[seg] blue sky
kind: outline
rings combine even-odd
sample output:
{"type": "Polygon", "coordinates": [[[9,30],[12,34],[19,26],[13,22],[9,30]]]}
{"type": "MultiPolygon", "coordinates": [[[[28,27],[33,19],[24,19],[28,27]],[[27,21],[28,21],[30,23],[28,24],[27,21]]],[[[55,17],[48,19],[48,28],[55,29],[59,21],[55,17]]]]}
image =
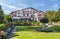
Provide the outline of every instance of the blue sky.
{"type": "Polygon", "coordinates": [[[2,6],[2,10],[3,9],[5,14],[9,14],[10,12],[22,9],[28,7],[32,7],[38,10],[46,11],[49,10],[58,10],[56,9],[60,8],[60,0],[0,0],[0,5],[2,6]]]}

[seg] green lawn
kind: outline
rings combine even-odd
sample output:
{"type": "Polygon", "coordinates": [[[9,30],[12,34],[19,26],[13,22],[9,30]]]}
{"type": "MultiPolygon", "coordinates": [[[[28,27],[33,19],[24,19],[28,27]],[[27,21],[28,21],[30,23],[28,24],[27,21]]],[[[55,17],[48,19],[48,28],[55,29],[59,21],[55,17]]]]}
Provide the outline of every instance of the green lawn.
{"type": "Polygon", "coordinates": [[[16,39],[60,39],[60,33],[50,33],[38,32],[26,31],[20,31],[22,32],[17,32],[17,35],[13,38],[16,39]]]}
{"type": "Polygon", "coordinates": [[[24,26],[26,27],[17,27],[17,31],[14,37],[12,38],[17,39],[60,39],[60,32],[38,32],[33,30],[37,28],[38,27],[30,27],[26,26],[28,27],[24,26]]]}

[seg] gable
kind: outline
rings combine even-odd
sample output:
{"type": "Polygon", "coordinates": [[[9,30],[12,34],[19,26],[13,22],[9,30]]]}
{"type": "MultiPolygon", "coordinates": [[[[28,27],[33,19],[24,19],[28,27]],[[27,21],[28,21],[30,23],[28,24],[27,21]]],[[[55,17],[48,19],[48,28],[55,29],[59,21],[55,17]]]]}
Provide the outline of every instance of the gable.
{"type": "Polygon", "coordinates": [[[29,8],[22,9],[21,11],[32,11],[37,12],[37,10],[33,8],[29,7],[29,8]]]}

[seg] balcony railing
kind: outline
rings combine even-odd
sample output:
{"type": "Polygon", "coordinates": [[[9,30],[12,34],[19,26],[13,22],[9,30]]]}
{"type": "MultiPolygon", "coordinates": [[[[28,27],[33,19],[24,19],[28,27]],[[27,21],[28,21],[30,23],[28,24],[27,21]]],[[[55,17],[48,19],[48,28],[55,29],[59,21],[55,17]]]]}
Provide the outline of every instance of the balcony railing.
{"type": "Polygon", "coordinates": [[[12,17],[12,19],[22,19],[19,17],[12,17]]]}

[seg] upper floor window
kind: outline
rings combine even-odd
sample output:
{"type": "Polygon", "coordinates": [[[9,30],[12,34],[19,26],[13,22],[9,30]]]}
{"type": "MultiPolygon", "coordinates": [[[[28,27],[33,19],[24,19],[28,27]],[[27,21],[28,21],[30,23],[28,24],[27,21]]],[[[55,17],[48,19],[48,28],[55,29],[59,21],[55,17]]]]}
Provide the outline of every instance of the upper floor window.
{"type": "Polygon", "coordinates": [[[31,15],[31,17],[34,17],[34,15],[31,15]]]}
{"type": "Polygon", "coordinates": [[[35,11],[32,12],[35,13],[35,11]]]}
{"type": "Polygon", "coordinates": [[[12,15],[15,17],[16,17],[16,14],[12,15]]]}
{"type": "Polygon", "coordinates": [[[29,13],[32,13],[32,11],[29,11],[29,13]]]}
{"type": "Polygon", "coordinates": [[[29,11],[26,12],[29,13],[29,11]]]}
{"type": "Polygon", "coordinates": [[[29,16],[29,14],[26,15],[29,16]]]}
{"type": "Polygon", "coordinates": [[[23,13],[26,13],[26,11],[23,11],[23,13]]]}
{"type": "Polygon", "coordinates": [[[25,14],[22,15],[25,16],[25,14]]]}

